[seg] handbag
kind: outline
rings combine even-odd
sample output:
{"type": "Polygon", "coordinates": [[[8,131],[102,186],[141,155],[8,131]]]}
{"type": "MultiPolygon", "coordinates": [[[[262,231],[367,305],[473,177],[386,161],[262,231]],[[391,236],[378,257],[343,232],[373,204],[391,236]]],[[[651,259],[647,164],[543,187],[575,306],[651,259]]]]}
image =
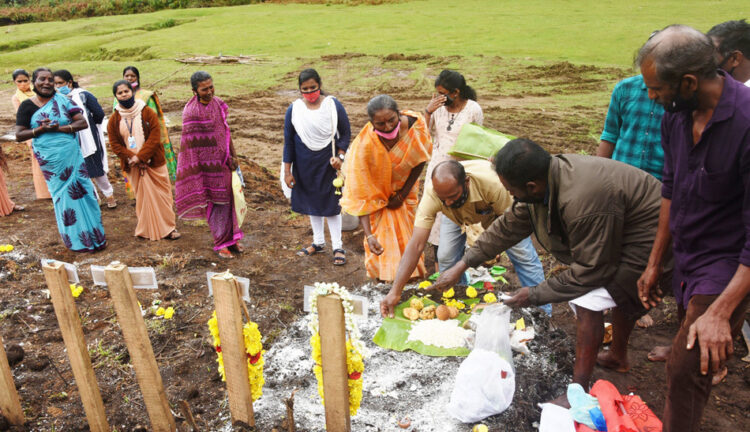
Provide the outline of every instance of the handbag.
{"type": "Polygon", "coordinates": [[[245,219],[247,212],[247,207],[243,191],[243,179],[239,167],[234,171],[232,173],[232,188],[234,200],[234,205],[237,219],[238,227],[241,227],[245,219]]]}

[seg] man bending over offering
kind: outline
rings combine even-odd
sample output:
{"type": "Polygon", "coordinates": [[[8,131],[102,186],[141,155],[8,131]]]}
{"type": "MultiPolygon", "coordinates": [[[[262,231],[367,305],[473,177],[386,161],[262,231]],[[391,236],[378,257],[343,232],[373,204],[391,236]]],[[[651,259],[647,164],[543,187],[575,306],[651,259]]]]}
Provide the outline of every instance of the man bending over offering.
{"type": "MultiPolygon", "coordinates": [[[[464,271],[489,259],[533,233],[541,245],[570,268],[534,286],[524,287],[504,303],[511,307],[524,307],[534,304],[569,301],[576,314],[576,357],[572,381],[587,389],[595,363],[623,372],[628,371],[627,343],[635,321],[646,312],[638,297],[636,282],[646,265],[657,228],[660,206],[660,181],[644,171],[619,162],[601,158],[577,155],[560,155],[553,157],[536,143],[527,139],[516,139],[507,143],[495,156],[495,169],[503,186],[513,195],[515,203],[483,233],[461,261],[440,276],[433,287],[442,290],[451,287],[464,271]],[[603,338],[603,310],[613,308],[613,340],[609,351],[598,354],[603,338]]],[[[562,406],[569,406],[566,395],[562,395],[552,402],[562,406]]]]}
{"type": "MultiPolygon", "coordinates": [[[[440,212],[456,224],[456,230],[449,224],[441,225],[438,259],[441,271],[451,267],[464,256],[467,235],[461,231],[460,226],[481,223],[483,228],[489,227],[494,220],[508,209],[512,202],[512,197],[499,181],[490,162],[481,160],[460,162],[451,160],[439,163],[433,171],[431,178],[432,182],[426,184],[424,194],[417,211],[414,232],[406,247],[398,268],[392,288],[381,304],[381,312],[383,316],[393,317],[393,309],[399,301],[404,287],[417,265],[418,259],[422,254],[437,213],[440,212]]],[[[507,254],[514,266],[522,286],[537,285],[544,280],[544,271],[530,237],[527,236],[507,250],[507,254]]]]}

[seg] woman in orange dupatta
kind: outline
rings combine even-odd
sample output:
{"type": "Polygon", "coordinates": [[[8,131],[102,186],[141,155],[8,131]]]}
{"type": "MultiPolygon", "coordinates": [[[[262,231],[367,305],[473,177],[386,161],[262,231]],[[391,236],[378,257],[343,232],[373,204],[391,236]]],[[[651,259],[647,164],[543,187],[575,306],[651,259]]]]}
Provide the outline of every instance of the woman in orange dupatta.
{"type": "MultiPolygon", "coordinates": [[[[350,146],[344,166],[345,186],[340,205],[346,212],[359,217],[365,236],[365,264],[368,276],[385,281],[392,281],[405,248],[412,235],[417,205],[418,178],[430,156],[432,146],[430,134],[421,114],[407,110],[399,111],[396,103],[389,95],[378,95],[366,105],[370,121],[362,130],[350,146]]],[[[426,270],[421,256],[418,265],[412,277],[424,277],[426,270]]]]}

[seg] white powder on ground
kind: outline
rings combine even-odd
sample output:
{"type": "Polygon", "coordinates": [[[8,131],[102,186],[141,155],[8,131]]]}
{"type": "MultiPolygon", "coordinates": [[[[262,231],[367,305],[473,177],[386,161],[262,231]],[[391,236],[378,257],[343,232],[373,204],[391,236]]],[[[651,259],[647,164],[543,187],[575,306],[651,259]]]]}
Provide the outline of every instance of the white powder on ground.
{"type": "Polygon", "coordinates": [[[413,324],[407,340],[410,341],[419,341],[426,345],[431,345],[444,348],[457,348],[466,346],[466,340],[473,332],[470,330],[464,329],[459,326],[459,321],[454,319],[442,321],[438,319],[432,319],[428,320],[421,320],[413,324]]]}

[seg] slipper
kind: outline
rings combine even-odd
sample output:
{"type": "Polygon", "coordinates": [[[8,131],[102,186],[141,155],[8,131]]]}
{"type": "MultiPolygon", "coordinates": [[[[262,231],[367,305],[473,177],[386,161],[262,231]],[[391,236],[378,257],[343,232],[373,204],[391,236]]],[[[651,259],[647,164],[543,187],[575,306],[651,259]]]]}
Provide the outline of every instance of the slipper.
{"type": "Polygon", "coordinates": [[[117,207],[117,203],[113,196],[106,198],[106,202],[107,208],[112,209],[116,208],[117,207]]]}
{"type": "Polygon", "coordinates": [[[26,207],[15,204],[12,210],[13,211],[24,211],[26,207]]]}
{"type": "Polygon", "coordinates": [[[230,259],[234,258],[234,255],[230,252],[228,248],[225,248],[218,251],[217,252],[220,257],[226,259],[230,259]]]}
{"type": "Polygon", "coordinates": [[[333,252],[334,255],[333,260],[333,264],[338,266],[345,265],[346,263],[346,254],[345,250],[341,249],[334,249],[333,252]],[[337,253],[344,255],[342,256],[336,256],[337,253]]]}
{"type": "Polygon", "coordinates": [[[324,246],[320,245],[311,244],[311,245],[305,248],[304,248],[297,252],[297,255],[301,257],[304,256],[309,256],[322,251],[324,248],[324,246]],[[312,247],[312,251],[310,250],[312,247]]]}
{"type": "Polygon", "coordinates": [[[169,235],[165,237],[166,239],[171,240],[176,240],[180,238],[181,238],[181,234],[176,230],[173,230],[169,235]]]}

